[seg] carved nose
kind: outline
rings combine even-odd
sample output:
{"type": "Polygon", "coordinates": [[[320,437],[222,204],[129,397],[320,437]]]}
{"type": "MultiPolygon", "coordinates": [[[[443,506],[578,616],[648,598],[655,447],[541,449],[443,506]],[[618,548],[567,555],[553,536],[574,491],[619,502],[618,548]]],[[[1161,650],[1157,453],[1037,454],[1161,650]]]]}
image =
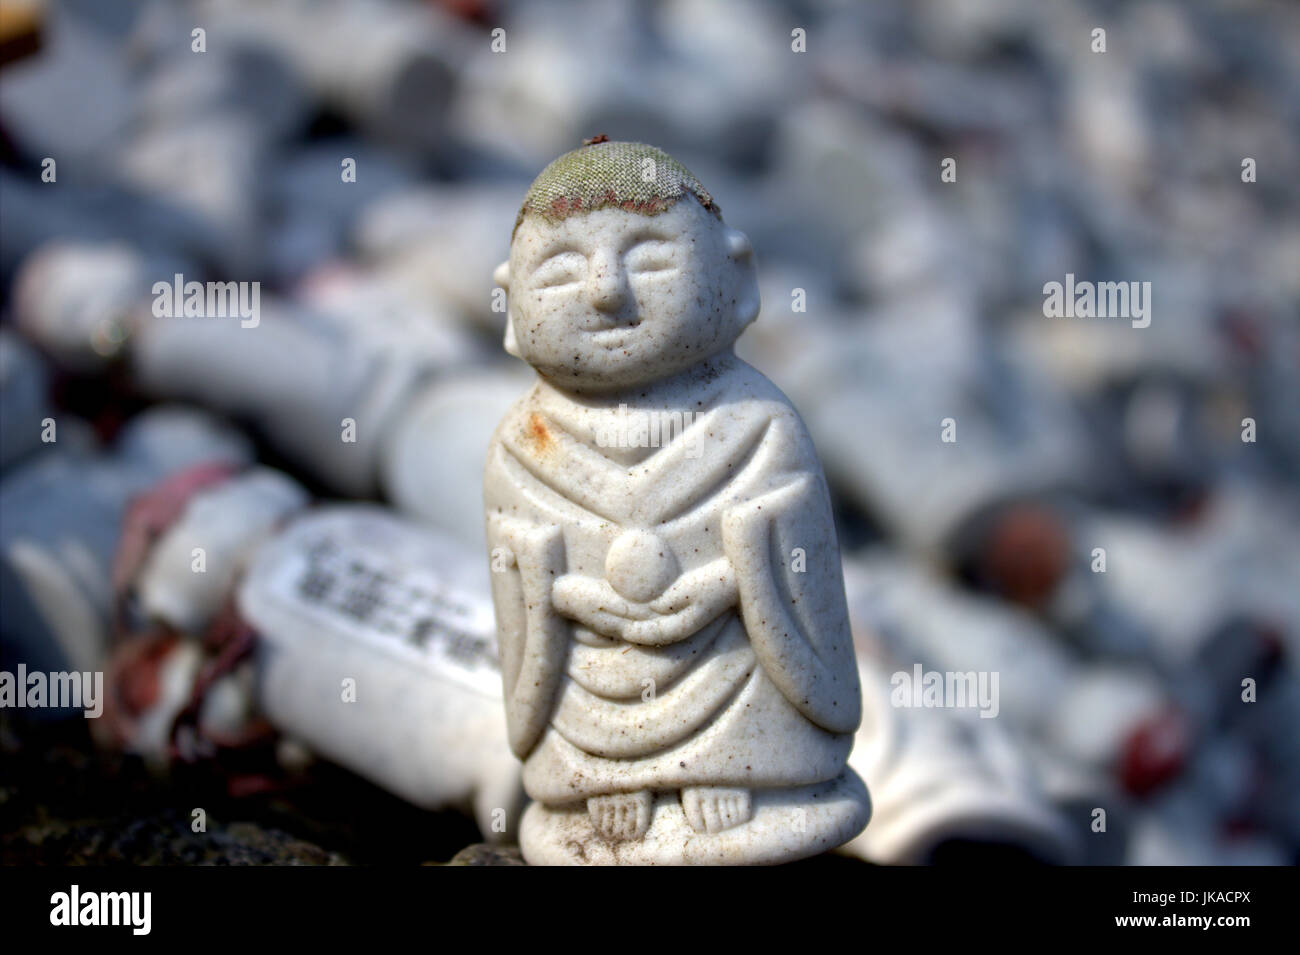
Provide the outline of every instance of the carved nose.
{"type": "Polygon", "coordinates": [[[600,256],[593,261],[587,291],[590,304],[596,309],[605,312],[617,312],[622,306],[626,296],[626,279],[621,265],[616,256],[600,256]]]}

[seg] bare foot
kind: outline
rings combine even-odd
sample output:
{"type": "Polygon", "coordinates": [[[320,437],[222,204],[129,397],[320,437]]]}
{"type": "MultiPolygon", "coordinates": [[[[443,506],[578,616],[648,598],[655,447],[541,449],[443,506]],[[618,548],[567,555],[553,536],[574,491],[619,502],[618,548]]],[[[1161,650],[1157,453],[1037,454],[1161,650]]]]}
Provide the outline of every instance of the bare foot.
{"type": "Polygon", "coordinates": [[[631,793],[620,793],[591,797],[586,801],[592,827],[606,839],[612,841],[637,840],[644,836],[650,825],[652,796],[648,789],[631,793]]]}
{"type": "Polygon", "coordinates": [[[742,788],[720,787],[691,787],[681,789],[680,798],[687,820],[696,831],[711,834],[744,824],[752,817],[750,790],[742,788]]]}

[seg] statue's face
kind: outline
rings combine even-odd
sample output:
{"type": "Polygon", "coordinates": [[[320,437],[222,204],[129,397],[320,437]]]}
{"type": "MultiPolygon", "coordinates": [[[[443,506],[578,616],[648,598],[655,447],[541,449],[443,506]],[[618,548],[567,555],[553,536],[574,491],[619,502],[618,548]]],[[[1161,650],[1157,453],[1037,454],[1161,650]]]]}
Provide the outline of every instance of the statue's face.
{"type": "Polygon", "coordinates": [[[512,243],[507,280],[515,344],[520,356],[558,386],[594,392],[644,384],[685,369],[728,347],[759,311],[756,276],[749,242],[690,198],[684,198],[662,213],[651,217],[609,207],[571,216],[553,224],[531,214],[520,224],[512,243]]]}

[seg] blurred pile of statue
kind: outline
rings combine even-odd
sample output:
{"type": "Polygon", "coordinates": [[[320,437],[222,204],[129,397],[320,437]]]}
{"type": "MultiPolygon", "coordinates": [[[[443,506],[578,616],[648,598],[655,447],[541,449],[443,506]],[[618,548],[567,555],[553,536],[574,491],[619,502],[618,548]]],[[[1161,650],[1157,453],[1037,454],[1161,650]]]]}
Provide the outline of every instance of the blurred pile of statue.
{"type": "MultiPolygon", "coordinates": [[[[511,841],[523,806],[518,767],[506,744],[482,515],[482,470],[491,432],[532,374],[503,351],[505,297],[492,283],[526,185],[550,159],[596,134],[662,146],[708,182],[729,223],[754,240],[763,307],[738,352],[784,390],[805,417],[833,491],[866,713],[850,761],[872,792],[873,822],[844,852],[875,863],[1014,861],[1121,864],[1294,864],[1300,857],[1300,201],[1300,8],[1281,0],[1242,6],[1092,0],[878,3],[396,0],[48,0],[34,5],[30,43],[5,38],[0,76],[0,671],[103,671],[106,697],[93,737],[165,774],[174,763],[205,760],[232,773],[294,774],[311,752],[423,808],[464,808],[490,841],[511,841]],[[1124,310],[1050,309],[1051,285],[1107,288],[1124,310]]],[[[67,707],[4,709],[5,723],[69,718],[67,707]]]]}

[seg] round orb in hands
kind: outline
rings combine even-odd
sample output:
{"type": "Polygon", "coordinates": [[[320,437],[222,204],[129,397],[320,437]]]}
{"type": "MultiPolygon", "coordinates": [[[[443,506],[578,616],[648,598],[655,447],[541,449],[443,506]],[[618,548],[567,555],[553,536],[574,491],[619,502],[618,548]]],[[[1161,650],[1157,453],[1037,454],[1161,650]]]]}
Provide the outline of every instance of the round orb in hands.
{"type": "Polygon", "coordinates": [[[620,595],[633,602],[646,603],[662,594],[679,575],[679,565],[669,545],[655,534],[641,530],[625,531],[614,541],[607,554],[605,568],[607,580],[620,595]]]}

